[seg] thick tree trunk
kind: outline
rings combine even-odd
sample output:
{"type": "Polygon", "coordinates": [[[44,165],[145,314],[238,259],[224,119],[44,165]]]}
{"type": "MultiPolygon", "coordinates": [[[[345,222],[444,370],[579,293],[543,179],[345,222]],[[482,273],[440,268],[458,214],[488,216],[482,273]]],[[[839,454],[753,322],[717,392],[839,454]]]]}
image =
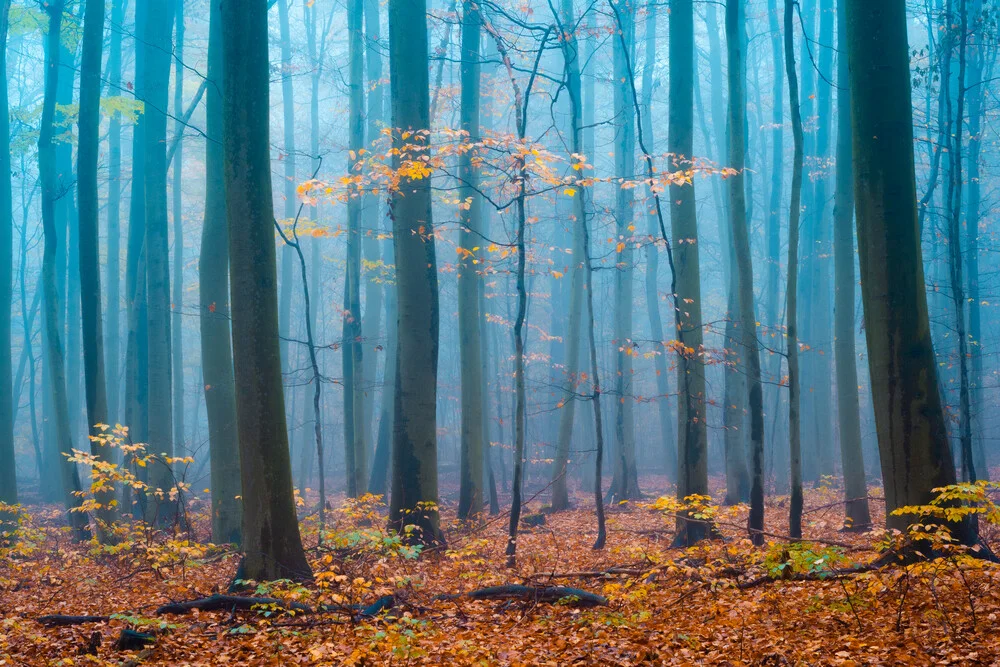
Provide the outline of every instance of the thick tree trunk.
{"type": "Polygon", "coordinates": [[[166,459],[173,456],[173,427],[171,347],[171,304],[169,258],[166,141],[169,73],[171,61],[171,32],[175,0],[150,0],[140,32],[143,42],[141,47],[146,51],[146,85],[143,93],[145,124],[143,140],[145,144],[145,236],[148,338],[148,446],[158,459],[150,465],[150,484],[154,493],[146,512],[147,520],[170,526],[177,517],[178,505],[166,496],[175,484],[172,467],[166,459]]]}
{"type": "Polygon", "coordinates": [[[206,163],[205,207],[199,264],[200,327],[205,399],[209,434],[209,455],[211,464],[212,538],[215,543],[240,543],[242,518],[240,462],[230,321],[228,232],[224,170],[223,129],[223,59],[222,27],[219,4],[213,3],[210,12],[208,56],[208,77],[210,84],[206,91],[206,163]]]}
{"type": "MultiPolygon", "coordinates": [[[[461,371],[461,469],[458,517],[462,520],[471,519],[482,512],[484,492],[484,444],[483,405],[484,380],[479,306],[481,285],[473,248],[482,245],[481,230],[481,202],[478,193],[480,179],[470,151],[464,151],[459,158],[460,200],[464,203],[460,213],[461,219],[459,246],[470,254],[460,255],[458,271],[459,346],[461,371]]],[[[467,141],[474,146],[480,141],[480,64],[481,20],[477,3],[473,0],[465,0],[463,7],[461,57],[461,130],[467,133],[467,141]]]]}
{"type": "MultiPolygon", "coordinates": [[[[857,226],[869,367],[889,527],[905,530],[912,518],[891,514],[897,507],[925,504],[934,497],[933,489],[955,483],[956,479],[938,387],[936,367],[930,333],[918,224],[913,148],[912,108],[905,0],[885,0],[876,4],[865,0],[847,0],[847,51],[850,62],[857,226]]],[[[976,537],[967,522],[951,527],[962,542],[971,543],[976,537]]]]}
{"type": "MultiPolygon", "coordinates": [[[[753,476],[748,480],[745,450],[746,436],[740,438],[727,449],[727,470],[734,468],[733,478],[742,484],[737,498],[742,501],[749,498],[753,504],[763,503],[763,439],[764,435],[761,374],[757,324],[754,301],[753,267],[749,236],[745,180],[746,132],[746,67],[745,63],[746,37],[744,0],[726,0],[726,24],[728,67],[728,166],[736,172],[728,181],[728,213],[734,263],[731,270],[734,275],[732,286],[736,288],[738,299],[729,301],[738,303],[739,328],[741,335],[742,367],[745,371],[744,392],[750,424],[750,447],[753,476]]],[[[730,310],[730,318],[736,315],[730,310]]],[[[737,424],[742,427],[743,419],[737,424]]]]}
{"type": "MultiPolygon", "coordinates": [[[[847,56],[842,54],[838,62],[838,96],[837,117],[836,196],[834,209],[835,295],[835,363],[841,458],[845,495],[845,527],[852,530],[867,530],[871,525],[861,437],[856,359],[855,323],[856,279],[854,268],[854,198],[852,177],[853,147],[850,102],[850,74],[847,56]]],[[[840,1],[838,9],[838,45],[846,46],[846,5],[840,1]]]]}
{"type": "MultiPolygon", "coordinates": [[[[393,467],[389,524],[398,530],[409,524],[417,526],[418,534],[410,536],[425,543],[442,542],[438,513],[437,444],[437,373],[439,320],[438,285],[430,186],[427,179],[416,181],[403,179],[401,190],[393,194],[391,206],[395,248],[398,344],[392,457],[393,467]]],[[[389,0],[390,67],[392,122],[396,147],[402,149],[405,145],[397,130],[416,132],[409,140],[422,148],[430,142],[425,133],[430,128],[428,50],[425,0],[389,0]]],[[[404,160],[419,159],[419,155],[409,150],[395,157],[396,168],[404,160]]]]}
{"type": "MultiPolygon", "coordinates": [[[[699,355],[703,346],[702,311],[695,185],[670,185],[670,205],[676,276],[676,293],[683,309],[677,315],[677,338],[682,347],[678,356],[678,499],[682,500],[691,495],[708,495],[707,458],[707,437],[705,415],[705,374],[699,355]]],[[[676,163],[670,166],[671,170],[687,169],[693,156],[694,29],[692,0],[670,0],[669,24],[670,34],[669,57],[670,61],[668,151],[675,156],[676,163]]],[[[703,522],[688,521],[681,515],[677,521],[677,544],[692,544],[707,536],[708,528],[703,522]]]]}
{"type": "Polygon", "coordinates": [[[269,147],[269,65],[267,53],[267,10],[265,0],[222,0],[224,160],[230,263],[235,384],[243,501],[244,578],[261,581],[283,578],[304,579],[311,575],[303,550],[295,509],[282,382],[279,342],[273,207],[269,147]]]}

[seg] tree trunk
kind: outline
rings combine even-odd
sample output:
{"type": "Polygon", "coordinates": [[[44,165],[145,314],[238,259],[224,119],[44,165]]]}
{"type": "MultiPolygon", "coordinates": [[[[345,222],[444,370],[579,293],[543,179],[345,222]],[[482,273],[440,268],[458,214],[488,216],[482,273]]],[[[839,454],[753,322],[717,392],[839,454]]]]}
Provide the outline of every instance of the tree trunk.
{"type": "MultiPolygon", "coordinates": [[[[77,168],[80,236],[79,250],[83,352],[88,428],[91,437],[103,434],[109,420],[106,390],[99,249],[99,211],[98,168],[100,137],[101,58],[104,36],[105,0],[88,0],[85,5],[80,90],[78,164],[77,168]]],[[[107,530],[117,518],[116,503],[112,489],[94,495],[98,505],[98,532],[103,542],[107,540],[107,530]]],[[[112,462],[112,452],[99,442],[91,440],[90,448],[94,456],[105,462],[112,462]]],[[[0,294],[0,303],[6,303],[0,294]]]]}
{"type": "Polygon", "coordinates": [[[302,546],[295,509],[282,382],[278,327],[277,279],[269,142],[269,64],[267,54],[267,1],[223,0],[221,7],[223,54],[224,161],[230,261],[235,386],[243,497],[243,520],[244,578],[263,582],[280,578],[305,579],[311,575],[302,546]]]}
{"type": "MultiPolygon", "coordinates": [[[[738,305],[738,319],[741,336],[742,368],[745,374],[743,395],[750,419],[750,450],[752,458],[752,478],[748,479],[745,435],[739,438],[726,449],[727,469],[734,468],[733,478],[740,483],[737,498],[742,502],[748,498],[754,503],[763,503],[763,413],[761,376],[753,284],[753,268],[749,236],[745,182],[746,140],[746,32],[743,0],[727,0],[726,13],[728,80],[728,165],[737,172],[727,180],[729,231],[733,246],[732,287],[736,288],[737,298],[729,301],[738,305]]],[[[743,409],[740,405],[738,427],[744,426],[743,409]]],[[[737,314],[730,310],[730,318],[737,314]]]]}
{"type": "Polygon", "coordinates": [[[200,327],[205,399],[209,434],[209,454],[211,463],[212,539],[215,543],[240,543],[242,516],[240,469],[240,449],[238,440],[229,299],[229,257],[223,146],[223,57],[222,28],[219,4],[213,3],[210,12],[208,56],[208,77],[210,84],[206,90],[206,164],[205,207],[199,264],[200,327]]]}
{"type": "MultiPolygon", "coordinates": [[[[461,373],[461,472],[458,517],[462,520],[472,519],[483,511],[484,481],[483,401],[484,381],[479,307],[481,285],[473,248],[481,245],[481,202],[478,194],[479,184],[478,168],[474,165],[472,151],[465,151],[459,157],[459,177],[461,184],[459,198],[462,202],[459,246],[469,254],[460,254],[458,271],[459,345],[461,373]]],[[[480,60],[481,23],[478,6],[474,0],[465,0],[463,5],[461,63],[462,67],[461,130],[468,133],[467,140],[473,146],[479,143],[480,60]]]]}
{"type": "MultiPolygon", "coordinates": [[[[677,315],[677,336],[682,348],[678,356],[678,499],[682,501],[690,495],[708,495],[707,458],[707,437],[705,417],[705,380],[704,369],[699,356],[703,346],[702,313],[696,202],[694,184],[670,185],[670,205],[676,276],[676,291],[682,310],[677,315]]],[[[669,56],[670,63],[668,151],[676,158],[671,170],[687,169],[693,156],[693,133],[694,41],[693,0],[671,0],[669,24],[670,35],[669,56]]],[[[708,528],[704,522],[688,521],[681,515],[677,521],[676,544],[693,544],[707,536],[708,528]]]]}
{"type": "MultiPolygon", "coordinates": [[[[280,39],[280,57],[284,143],[281,158],[284,165],[283,197],[284,201],[283,216],[284,220],[291,220],[296,216],[297,162],[297,153],[295,141],[295,121],[294,88],[292,76],[292,60],[288,2],[278,1],[278,8],[280,39]]],[[[290,368],[288,348],[290,333],[295,254],[293,249],[283,243],[281,251],[279,294],[279,324],[281,357],[284,371],[290,368]]]]}
{"type": "MultiPolygon", "coordinates": [[[[360,193],[352,192],[347,203],[348,224],[345,292],[346,310],[343,323],[344,339],[344,409],[347,485],[348,497],[358,497],[365,493],[367,480],[367,427],[364,408],[365,394],[362,339],[360,283],[361,271],[361,237],[362,201],[360,193]]],[[[350,115],[349,140],[351,153],[348,163],[349,173],[355,173],[360,152],[364,150],[364,61],[363,0],[350,0],[348,7],[348,28],[350,44],[350,115]]]]}
{"type": "MultiPolygon", "coordinates": [[[[803,508],[800,407],[800,381],[797,302],[798,298],[798,276],[799,232],[804,153],[804,142],[799,92],[794,50],[794,0],[785,0],[784,19],[784,43],[785,63],[793,132],[794,152],[789,221],[788,272],[786,294],[786,349],[788,368],[789,406],[789,429],[791,494],[789,521],[789,535],[798,540],[802,537],[801,523],[803,508]]],[[[757,529],[763,530],[762,523],[757,529]]],[[[760,544],[763,536],[759,534],[760,544]]]]}
{"type": "Polygon", "coordinates": [[[147,520],[170,526],[177,519],[178,505],[166,495],[175,484],[172,467],[167,459],[173,456],[173,430],[171,344],[171,304],[169,258],[166,141],[169,73],[171,61],[171,32],[175,0],[150,0],[140,32],[146,53],[145,86],[143,94],[145,123],[144,134],[146,167],[145,172],[145,235],[148,343],[148,450],[158,458],[150,466],[150,484],[154,495],[146,513],[147,520]]]}
{"type": "MultiPolygon", "coordinates": [[[[105,336],[105,355],[107,383],[108,423],[117,423],[124,418],[120,411],[120,372],[121,354],[120,333],[121,329],[120,260],[121,227],[120,223],[122,162],[121,157],[121,114],[114,111],[109,121],[108,144],[108,166],[107,263],[106,284],[107,300],[105,336]]],[[[111,39],[108,60],[109,82],[108,86],[111,94],[116,94],[120,91],[122,82],[122,33],[124,29],[124,0],[112,0],[111,15],[111,39]]]]}
{"type": "Polygon", "coordinates": [[[58,293],[56,269],[57,236],[55,203],[60,194],[53,137],[57,90],[60,73],[60,48],[63,2],[59,1],[46,6],[49,21],[45,44],[46,58],[45,88],[40,129],[38,150],[42,197],[42,217],[44,236],[42,276],[45,305],[45,334],[55,435],[61,460],[58,465],[61,474],[64,499],[69,521],[76,538],[82,540],[89,536],[86,514],[77,510],[83,501],[79,496],[81,486],[77,466],[68,460],[73,448],[66,384],[65,362],[60,337],[60,302],[58,293]]]}
{"type": "MultiPolygon", "coordinates": [[[[392,459],[393,463],[390,524],[401,532],[405,525],[415,525],[418,533],[410,537],[428,544],[443,541],[439,525],[437,463],[437,379],[439,312],[436,257],[434,241],[430,183],[425,179],[414,181],[403,178],[400,191],[393,193],[391,208],[395,249],[398,341],[392,459]]],[[[422,149],[430,143],[426,134],[430,126],[426,0],[389,0],[390,67],[392,122],[395,146],[402,150],[405,144],[398,130],[419,132],[409,139],[422,149]]],[[[404,159],[419,159],[409,148],[406,155],[395,155],[394,166],[398,168],[404,159]]]]}
{"type": "MultiPolygon", "coordinates": [[[[850,64],[858,244],[870,374],[889,527],[905,531],[912,517],[891,514],[898,507],[927,504],[934,496],[933,489],[955,483],[956,479],[938,387],[936,364],[931,340],[919,234],[913,149],[912,108],[905,0],[885,0],[877,4],[864,0],[847,0],[847,51],[850,64]]],[[[976,538],[968,522],[952,526],[954,535],[967,544],[976,538]]]]}
{"type": "Polygon", "coordinates": [[[183,52],[185,31],[184,20],[184,0],[176,0],[175,19],[174,82],[173,106],[175,118],[175,135],[176,148],[173,158],[172,190],[173,242],[173,278],[171,308],[172,313],[171,324],[172,340],[171,344],[173,391],[172,395],[173,411],[173,434],[178,455],[185,455],[184,352],[183,347],[184,251],[183,186],[183,134],[185,129],[183,95],[185,65],[183,52]]]}
{"type": "MultiPolygon", "coordinates": [[[[854,269],[854,198],[852,178],[853,155],[850,100],[850,74],[847,56],[842,54],[838,61],[837,151],[836,162],[836,196],[834,210],[835,292],[835,364],[840,445],[845,495],[845,528],[853,530],[867,530],[871,525],[861,437],[856,359],[855,322],[854,318],[856,287],[856,277],[854,269]]],[[[844,2],[840,2],[838,9],[838,44],[846,45],[846,18],[844,2]]]]}
{"type": "MultiPolygon", "coordinates": [[[[615,453],[610,496],[617,501],[640,499],[636,461],[632,388],[633,378],[633,354],[632,327],[633,311],[634,233],[633,216],[634,190],[630,187],[617,187],[615,205],[617,252],[615,278],[615,324],[614,328],[616,409],[615,414],[615,453]]],[[[613,39],[614,51],[613,62],[615,83],[613,97],[615,113],[616,142],[614,148],[616,178],[627,184],[635,179],[635,113],[631,90],[633,75],[629,64],[634,61],[635,5],[627,4],[617,9],[619,38],[613,39]]]]}
{"type": "MultiPolygon", "coordinates": [[[[0,310],[0,390],[13,392],[12,379],[12,364],[11,309],[8,304],[12,304],[13,246],[13,213],[10,150],[2,150],[0,154],[0,176],[4,180],[0,184],[0,304],[5,304],[0,310]]],[[[18,503],[14,440],[14,406],[10,400],[0,398],[0,503],[14,504],[18,503]]],[[[8,36],[10,0],[5,0],[0,7],[0,72],[6,72],[7,34],[8,36]]],[[[0,87],[0,144],[10,145],[10,128],[7,85],[0,87]]],[[[30,336],[25,336],[23,346],[31,346],[30,336]]]]}

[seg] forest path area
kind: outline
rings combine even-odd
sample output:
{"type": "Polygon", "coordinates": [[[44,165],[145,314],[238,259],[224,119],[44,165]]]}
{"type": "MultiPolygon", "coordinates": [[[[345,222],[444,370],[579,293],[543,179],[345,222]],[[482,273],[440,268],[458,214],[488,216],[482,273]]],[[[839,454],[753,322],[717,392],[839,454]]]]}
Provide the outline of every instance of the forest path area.
{"type": "MultiPolygon", "coordinates": [[[[503,568],[506,517],[494,517],[477,529],[462,529],[454,523],[454,507],[443,507],[449,547],[418,552],[383,530],[382,507],[372,500],[336,508],[324,547],[317,547],[314,516],[302,524],[315,580],[305,585],[277,583],[243,593],[273,599],[257,608],[161,614],[161,605],[224,593],[237,568],[239,555],[188,539],[132,534],[116,549],[69,542],[57,508],[32,507],[0,569],[0,665],[266,665],[485,664],[494,665],[641,664],[856,665],[997,664],[1000,647],[987,639],[998,631],[1000,568],[968,560],[939,560],[845,576],[838,571],[875,560],[880,533],[840,532],[841,490],[820,487],[806,493],[805,542],[795,546],[773,537],[763,549],[753,549],[745,536],[746,507],[720,508],[715,519],[724,538],[684,550],[670,548],[674,519],[648,504],[619,505],[608,510],[608,547],[592,550],[596,530],[586,496],[577,496],[575,510],[546,516],[544,523],[520,533],[522,555],[514,569],[503,568]],[[521,584],[541,592],[552,586],[574,587],[607,598],[607,605],[591,606],[572,594],[553,599],[516,598],[475,600],[461,594],[506,584],[521,584]],[[56,614],[101,616],[109,619],[47,628],[38,617],[56,614]],[[116,643],[125,628],[151,635],[151,645],[124,650],[116,643]],[[389,608],[369,617],[361,610],[391,594],[389,608]]],[[[782,535],[788,499],[778,496],[769,503],[767,532],[782,535]]],[[[196,536],[207,533],[204,501],[191,503],[196,536]]],[[[875,502],[876,524],[882,524],[880,503],[875,502]]]]}

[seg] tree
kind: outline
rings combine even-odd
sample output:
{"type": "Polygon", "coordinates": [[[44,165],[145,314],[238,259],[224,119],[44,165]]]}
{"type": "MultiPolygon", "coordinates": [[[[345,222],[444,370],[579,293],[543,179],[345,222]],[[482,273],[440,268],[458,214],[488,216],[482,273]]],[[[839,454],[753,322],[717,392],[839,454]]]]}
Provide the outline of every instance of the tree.
{"type": "MultiPolygon", "coordinates": [[[[866,530],[871,524],[861,438],[854,315],[856,288],[856,277],[854,269],[854,199],[852,177],[853,158],[850,97],[850,73],[846,53],[840,53],[838,61],[838,74],[836,192],[834,211],[835,293],[835,364],[840,445],[845,497],[845,527],[852,530],[866,530]]],[[[841,1],[838,5],[838,44],[846,45],[846,4],[841,1]]]]}
{"type": "MultiPolygon", "coordinates": [[[[0,203],[0,302],[3,306],[0,310],[0,387],[4,393],[12,389],[12,363],[11,312],[13,276],[13,210],[11,177],[10,150],[2,150],[0,154],[0,203]]],[[[0,502],[13,505],[18,502],[15,459],[13,403],[9,400],[0,397],[0,502]]],[[[7,73],[6,55],[10,0],[5,0],[0,8],[0,72],[7,73]]],[[[0,87],[0,143],[10,145],[10,126],[7,88],[6,83],[0,87]]],[[[26,337],[24,345],[31,345],[26,337]]]]}
{"type": "MultiPolygon", "coordinates": [[[[120,421],[123,417],[120,411],[120,363],[121,359],[120,330],[121,297],[120,292],[120,255],[121,227],[120,223],[122,162],[121,157],[122,118],[120,112],[116,111],[111,114],[108,132],[108,169],[107,260],[106,282],[107,302],[105,334],[105,354],[107,385],[108,417],[109,423],[120,421]]],[[[111,94],[118,94],[122,86],[122,36],[124,20],[124,0],[113,0],[111,7],[111,39],[107,66],[109,74],[108,86],[111,94]]]]}
{"type": "MultiPolygon", "coordinates": [[[[798,285],[799,231],[801,208],[804,150],[804,144],[798,80],[795,63],[794,44],[794,0],[785,0],[784,11],[784,44],[785,64],[793,131],[794,151],[789,218],[788,270],[786,294],[786,351],[788,367],[789,406],[790,482],[791,487],[789,531],[791,537],[798,539],[802,537],[801,520],[803,509],[800,406],[800,376],[798,332],[798,285]]],[[[763,528],[762,523],[754,527],[761,544],[763,536],[759,533],[763,528]]]]}
{"type": "MultiPolygon", "coordinates": [[[[567,472],[579,388],[581,384],[580,372],[583,367],[581,354],[584,296],[586,249],[584,240],[587,221],[587,192],[585,187],[573,197],[572,220],[573,224],[570,306],[566,327],[567,336],[566,351],[566,376],[556,449],[552,471],[552,511],[561,511],[569,508],[567,472]]],[[[577,21],[572,0],[562,0],[561,15],[555,17],[560,24],[567,91],[570,98],[572,150],[578,155],[583,155],[582,132],[579,126],[582,121],[582,100],[581,57],[578,40],[574,28],[577,21]]],[[[598,496],[603,504],[603,497],[599,489],[598,496]]]]}
{"type": "MultiPolygon", "coordinates": [[[[752,460],[752,473],[750,499],[755,510],[754,517],[763,516],[764,448],[764,425],[760,359],[754,296],[754,277],[747,218],[746,186],[744,180],[746,145],[746,73],[745,56],[746,32],[743,0],[726,0],[726,19],[729,103],[728,124],[729,147],[727,164],[736,172],[728,180],[729,196],[727,208],[734,251],[735,266],[731,267],[737,278],[739,313],[750,425],[750,445],[752,460]]],[[[744,457],[736,455],[739,477],[745,469],[744,457]]],[[[751,529],[762,529],[763,525],[752,524],[751,529]]]]}
{"type": "Polygon", "coordinates": [[[206,90],[206,174],[205,207],[199,264],[201,351],[206,409],[209,434],[209,455],[211,464],[212,538],[215,543],[239,543],[241,539],[241,515],[240,450],[238,436],[229,303],[229,257],[223,146],[223,58],[222,27],[219,4],[212,3],[210,15],[207,76],[211,83],[206,90]]]}
{"type": "MultiPolygon", "coordinates": [[[[347,203],[348,222],[343,331],[345,461],[348,497],[358,497],[365,493],[367,480],[367,444],[364,401],[365,395],[362,338],[361,296],[362,200],[360,192],[352,192],[347,203]]],[[[348,8],[349,58],[350,62],[349,143],[350,147],[348,173],[357,173],[359,156],[364,149],[364,63],[363,0],[350,0],[348,8]]]]}
{"type": "MultiPolygon", "coordinates": [[[[905,0],[886,0],[877,4],[864,0],[846,0],[847,50],[850,65],[858,246],[872,395],[887,508],[887,526],[904,530],[911,519],[891,513],[902,506],[927,504],[934,496],[933,489],[955,483],[956,479],[937,382],[937,370],[932,347],[919,234],[913,146],[912,102],[905,0]]],[[[953,526],[953,534],[968,544],[976,538],[968,523],[953,526]]]]}
{"type": "MultiPolygon", "coordinates": [[[[105,0],[88,0],[85,5],[80,92],[78,159],[79,240],[82,330],[86,402],[89,432],[93,437],[102,433],[102,426],[109,421],[106,390],[99,249],[99,215],[98,168],[100,137],[100,118],[101,66],[104,32],[105,0]]],[[[95,495],[99,506],[99,533],[105,538],[104,530],[118,517],[113,491],[109,490],[95,495]]],[[[91,451],[98,459],[110,462],[112,454],[101,444],[91,439],[91,451]]]]}
{"type": "MultiPolygon", "coordinates": [[[[484,437],[483,406],[484,380],[479,306],[481,285],[473,248],[479,245],[481,234],[481,202],[478,195],[479,179],[478,169],[474,166],[472,149],[460,154],[459,177],[462,184],[459,199],[466,203],[461,210],[461,226],[459,246],[469,252],[459,258],[458,292],[460,356],[461,360],[461,471],[458,516],[464,521],[481,513],[483,506],[484,437]]],[[[463,6],[461,55],[462,77],[461,119],[462,131],[468,134],[467,140],[472,148],[480,142],[479,118],[481,22],[477,0],[465,0],[463,6]]]]}
{"type": "Polygon", "coordinates": [[[48,17],[48,29],[45,42],[45,86],[38,144],[39,171],[42,195],[42,217],[44,236],[42,279],[44,294],[45,338],[51,397],[54,415],[56,441],[60,458],[58,465],[61,474],[64,502],[69,513],[68,518],[77,539],[85,539],[89,534],[86,514],[75,510],[82,502],[79,495],[81,488],[78,470],[68,459],[73,449],[66,381],[65,359],[61,342],[60,307],[56,270],[57,236],[55,203],[60,194],[53,137],[57,90],[60,73],[61,28],[64,3],[60,0],[45,6],[48,17]]]}
{"type": "MultiPolygon", "coordinates": [[[[437,461],[437,378],[439,315],[436,255],[434,242],[430,184],[427,179],[415,179],[404,175],[391,201],[396,269],[397,317],[398,340],[392,460],[393,469],[389,524],[402,532],[405,525],[417,525],[419,534],[412,537],[426,543],[435,543],[443,540],[439,525],[437,461]]],[[[394,167],[400,169],[405,161],[417,160],[429,147],[430,116],[426,0],[389,0],[389,40],[392,120],[394,146],[405,153],[394,156],[394,167]],[[414,132],[408,146],[402,132],[414,132]]]]}
{"type": "MultiPolygon", "coordinates": [[[[708,495],[707,456],[707,437],[705,417],[705,377],[699,354],[703,346],[702,313],[696,202],[694,183],[681,184],[671,182],[670,201],[673,253],[675,259],[676,291],[682,310],[676,313],[677,338],[681,345],[678,357],[678,499],[682,501],[690,495],[708,495]]],[[[671,0],[669,19],[670,45],[668,150],[677,162],[673,169],[688,169],[693,156],[694,25],[692,0],[671,0]]],[[[677,521],[676,544],[691,544],[704,538],[709,533],[706,524],[699,521],[688,521],[682,514],[677,521]]]]}
{"type": "MultiPolygon", "coordinates": [[[[615,280],[615,393],[618,399],[615,404],[615,449],[610,497],[617,500],[631,500],[641,497],[635,457],[634,417],[633,413],[634,401],[630,396],[633,379],[632,350],[633,275],[634,253],[632,237],[634,229],[633,220],[634,190],[630,187],[618,187],[616,191],[615,210],[617,249],[615,280]]],[[[631,3],[620,3],[625,6],[616,7],[617,27],[621,37],[613,40],[613,62],[615,83],[613,96],[616,138],[614,148],[616,178],[623,182],[629,182],[635,179],[635,110],[631,98],[632,74],[629,63],[633,60],[635,24],[635,6],[631,3]]]]}
{"type": "MultiPolygon", "coordinates": [[[[283,195],[283,216],[287,221],[296,215],[297,160],[297,152],[295,140],[295,119],[294,88],[292,74],[291,32],[289,21],[289,2],[282,0],[277,2],[279,19],[283,133],[282,161],[284,166],[283,195]]],[[[284,244],[281,251],[279,310],[280,341],[282,362],[285,369],[289,367],[288,343],[290,336],[291,314],[295,254],[292,248],[284,244]]],[[[273,0],[268,4],[275,4],[273,0]]]]}
{"type": "Polygon", "coordinates": [[[183,315],[184,291],[183,273],[184,263],[183,175],[183,136],[185,128],[183,98],[185,65],[184,58],[185,27],[184,22],[184,0],[175,0],[175,49],[173,54],[174,78],[173,105],[175,118],[174,129],[173,167],[171,189],[173,228],[173,279],[171,303],[171,336],[172,373],[173,435],[179,452],[183,450],[185,438],[184,381],[183,315]]]}
{"type": "Polygon", "coordinates": [[[282,383],[278,327],[276,259],[269,151],[269,68],[267,44],[267,1],[223,0],[221,8],[223,56],[223,146],[230,262],[234,369],[243,499],[244,578],[261,581],[283,578],[302,579],[312,576],[302,546],[295,509],[282,383]]]}
{"type": "Polygon", "coordinates": [[[175,0],[150,0],[140,30],[145,58],[145,87],[143,91],[145,125],[143,133],[145,168],[144,176],[146,276],[148,345],[148,446],[157,458],[150,469],[150,486],[164,495],[154,492],[153,501],[147,508],[146,517],[167,526],[177,518],[178,504],[165,496],[176,484],[169,458],[173,456],[173,427],[171,345],[171,302],[169,261],[166,141],[169,75],[171,60],[171,37],[175,0]]]}

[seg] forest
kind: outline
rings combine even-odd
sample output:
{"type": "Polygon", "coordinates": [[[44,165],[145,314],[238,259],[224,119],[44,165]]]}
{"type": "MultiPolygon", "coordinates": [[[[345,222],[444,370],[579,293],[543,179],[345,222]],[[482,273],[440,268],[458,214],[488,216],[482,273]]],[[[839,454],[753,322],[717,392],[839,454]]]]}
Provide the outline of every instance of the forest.
{"type": "Polygon", "coordinates": [[[1000,341],[1000,0],[0,0],[0,266],[0,665],[761,665],[1000,665],[1000,540],[1000,341]]]}

